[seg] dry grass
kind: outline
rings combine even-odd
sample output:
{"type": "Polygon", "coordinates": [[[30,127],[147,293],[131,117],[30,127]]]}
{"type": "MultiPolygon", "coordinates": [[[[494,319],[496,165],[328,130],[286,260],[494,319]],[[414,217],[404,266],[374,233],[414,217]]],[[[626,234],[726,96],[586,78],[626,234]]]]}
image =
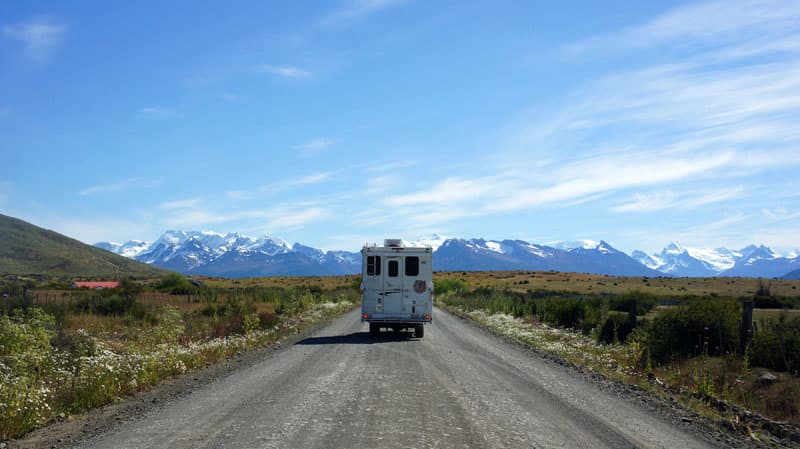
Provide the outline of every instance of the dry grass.
{"type": "MultiPolygon", "coordinates": [[[[556,272],[506,271],[508,272],[436,272],[433,279],[462,279],[472,288],[480,287],[507,288],[515,291],[538,290],[564,291],[585,294],[621,294],[636,290],[656,295],[671,296],[697,295],[699,296],[714,295],[735,297],[755,295],[762,280],[751,278],[732,278],[722,277],[700,278],[638,277],[628,277],[556,272]]],[[[800,281],[780,280],[770,280],[770,286],[772,295],[791,297],[800,297],[800,281]]]]}
{"type": "Polygon", "coordinates": [[[197,276],[195,278],[201,281],[210,287],[215,288],[233,288],[278,287],[282,288],[303,287],[319,287],[326,290],[351,286],[359,279],[360,275],[345,275],[341,276],[328,276],[324,277],[308,276],[285,276],[235,279],[197,276]]]}
{"type": "Polygon", "coordinates": [[[762,368],[749,368],[743,359],[738,357],[697,357],[688,359],[675,361],[664,366],[653,368],[654,374],[669,385],[686,387],[693,392],[701,393],[736,404],[774,420],[787,421],[800,425],[800,379],[789,374],[770,371],[778,378],[773,382],[763,382],[758,379],[766,370],[762,368]]]}

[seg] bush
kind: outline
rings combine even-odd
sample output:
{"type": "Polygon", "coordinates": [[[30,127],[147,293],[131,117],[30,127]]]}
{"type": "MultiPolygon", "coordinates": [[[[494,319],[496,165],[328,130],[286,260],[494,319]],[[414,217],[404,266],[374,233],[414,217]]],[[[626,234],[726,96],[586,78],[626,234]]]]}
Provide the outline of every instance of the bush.
{"type": "Polygon", "coordinates": [[[441,280],[434,281],[434,291],[436,294],[457,293],[455,294],[466,292],[467,288],[467,284],[465,281],[458,279],[443,279],[441,280]]]}
{"type": "Polygon", "coordinates": [[[598,341],[605,343],[615,343],[624,342],[636,326],[636,316],[627,312],[615,311],[609,311],[599,329],[597,337],[598,341]]]}
{"type": "Polygon", "coordinates": [[[175,294],[181,294],[185,295],[189,294],[193,294],[197,292],[198,288],[191,283],[187,278],[177,273],[169,273],[162,278],[155,288],[160,291],[175,294]]]}
{"type": "Polygon", "coordinates": [[[729,299],[690,299],[681,304],[666,309],[651,320],[649,330],[650,351],[654,361],[663,363],[680,356],[711,355],[722,355],[736,350],[738,346],[741,309],[737,301],[729,299]]]}
{"type": "Polygon", "coordinates": [[[537,318],[541,321],[559,326],[568,327],[578,327],[578,325],[585,316],[584,303],[581,299],[555,297],[539,301],[536,305],[536,310],[537,318]]]}
{"type": "Polygon", "coordinates": [[[641,316],[646,314],[658,304],[659,300],[655,295],[645,293],[638,291],[632,291],[609,299],[609,310],[627,312],[635,316],[641,316]]]}
{"type": "Polygon", "coordinates": [[[752,365],[772,369],[778,371],[787,371],[796,375],[800,369],[800,318],[788,319],[784,312],[777,321],[768,321],[760,326],[748,348],[748,357],[752,365]]]}

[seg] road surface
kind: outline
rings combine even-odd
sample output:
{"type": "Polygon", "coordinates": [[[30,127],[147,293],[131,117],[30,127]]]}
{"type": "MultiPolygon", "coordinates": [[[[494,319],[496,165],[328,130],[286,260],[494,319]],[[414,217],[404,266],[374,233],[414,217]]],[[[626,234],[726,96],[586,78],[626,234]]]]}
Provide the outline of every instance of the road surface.
{"type": "Polygon", "coordinates": [[[698,448],[714,447],[712,443],[631,402],[586,381],[583,377],[516,347],[438,309],[432,325],[427,327],[424,340],[390,336],[372,340],[354,310],[298,343],[158,407],[148,411],[82,443],[81,448],[539,448],[622,448],[629,447],[698,448]]]}

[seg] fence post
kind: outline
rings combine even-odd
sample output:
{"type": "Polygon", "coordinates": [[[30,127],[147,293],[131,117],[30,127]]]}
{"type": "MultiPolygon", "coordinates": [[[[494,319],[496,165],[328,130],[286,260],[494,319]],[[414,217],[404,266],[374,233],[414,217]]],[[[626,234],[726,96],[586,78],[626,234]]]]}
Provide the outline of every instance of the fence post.
{"type": "Polygon", "coordinates": [[[753,300],[749,299],[743,300],[742,319],[740,333],[740,355],[744,355],[747,346],[753,338],[753,300]]]}

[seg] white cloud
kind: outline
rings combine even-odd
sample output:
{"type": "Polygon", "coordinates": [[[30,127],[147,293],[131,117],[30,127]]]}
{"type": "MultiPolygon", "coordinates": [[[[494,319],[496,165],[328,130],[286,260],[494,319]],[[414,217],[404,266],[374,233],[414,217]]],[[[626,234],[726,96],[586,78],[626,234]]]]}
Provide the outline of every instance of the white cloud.
{"type": "Polygon", "coordinates": [[[160,203],[157,207],[158,209],[167,210],[191,209],[196,207],[201,204],[201,199],[194,198],[190,199],[172,201],[160,203]]]}
{"type": "Polygon", "coordinates": [[[640,229],[632,231],[624,231],[620,233],[639,242],[649,242],[651,252],[658,248],[652,247],[654,240],[653,236],[658,236],[657,242],[677,241],[687,246],[700,247],[707,247],[712,246],[734,248],[742,247],[748,244],[763,242],[759,239],[752,239],[742,231],[741,226],[753,217],[741,212],[735,212],[716,219],[698,224],[678,226],[674,223],[664,223],[663,227],[653,226],[646,229],[640,229]]]}
{"type": "Polygon", "coordinates": [[[330,147],[336,143],[336,140],[331,138],[314,138],[302,144],[296,145],[291,148],[298,150],[307,155],[315,154],[324,150],[330,147]]]}
{"type": "Polygon", "coordinates": [[[68,236],[90,245],[102,241],[126,241],[131,239],[131,232],[135,232],[137,236],[146,235],[153,235],[163,230],[155,230],[150,221],[141,217],[122,218],[115,215],[105,215],[77,216],[73,213],[65,216],[54,212],[47,208],[37,211],[10,211],[9,214],[40,227],[68,236]]]}
{"type": "Polygon", "coordinates": [[[458,178],[448,178],[431,186],[430,188],[407,194],[390,196],[385,201],[391,206],[410,206],[424,204],[430,205],[435,204],[439,205],[476,200],[498,191],[503,183],[495,178],[466,179],[458,178]]]}
{"type": "Polygon", "coordinates": [[[717,188],[698,191],[691,191],[677,192],[670,190],[661,190],[644,193],[637,193],[629,200],[611,209],[617,212],[650,212],[673,208],[687,209],[741,198],[746,194],[743,185],[732,188],[717,188]]]}
{"type": "Polygon", "coordinates": [[[177,115],[175,110],[162,106],[155,105],[140,108],[136,116],[136,120],[166,120],[175,117],[177,115]]]}
{"type": "Polygon", "coordinates": [[[403,4],[407,0],[345,0],[340,8],[334,11],[322,18],[321,23],[327,26],[346,26],[351,25],[383,10],[403,4]]]}
{"type": "Polygon", "coordinates": [[[488,210],[501,211],[529,208],[546,204],[578,199],[606,192],[627,188],[660,184],[703,175],[730,162],[733,156],[730,152],[701,156],[664,156],[652,153],[630,154],[593,157],[566,164],[554,171],[554,181],[551,185],[522,188],[488,205],[488,210]]]}
{"type": "Polygon", "coordinates": [[[160,184],[162,180],[158,179],[149,179],[138,177],[134,178],[130,178],[111,183],[96,185],[85,188],[77,193],[82,196],[113,192],[124,190],[131,188],[149,188],[160,184]]]}
{"type": "Polygon", "coordinates": [[[259,64],[256,68],[259,72],[282,77],[294,79],[308,79],[312,77],[312,73],[309,71],[296,66],[286,65],[259,64]]]}
{"type": "Polygon", "coordinates": [[[7,38],[19,41],[23,43],[26,56],[37,63],[45,63],[49,61],[52,55],[58,48],[62,42],[67,29],[64,25],[54,23],[48,20],[35,20],[11,25],[6,25],[1,27],[3,36],[7,38]]]}
{"type": "Polygon", "coordinates": [[[374,176],[370,176],[365,179],[365,186],[364,193],[368,195],[375,195],[386,192],[398,185],[398,181],[396,177],[397,176],[385,174],[384,175],[374,176]]]}
{"type": "Polygon", "coordinates": [[[690,47],[702,44],[744,40],[753,41],[753,36],[764,38],[783,34],[788,31],[794,30],[800,18],[800,6],[796,1],[774,0],[748,0],[739,2],[723,1],[709,1],[679,6],[664,13],[649,22],[617,32],[592,37],[566,46],[565,51],[571,54],[584,54],[591,52],[621,51],[659,46],[690,47]]]}
{"type": "Polygon", "coordinates": [[[164,221],[170,228],[191,228],[213,224],[236,223],[239,228],[247,227],[262,230],[268,233],[298,229],[310,223],[321,221],[331,216],[329,210],[319,207],[297,207],[293,205],[281,205],[268,209],[253,209],[222,212],[196,209],[190,210],[181,209],[176,211],[164,221]]]}
{"type": "Polygon", "coordinates": [[[226,195],[229,199],[238,200],[245,200],[254,198],[260,196],[273,194],[304,186],[321,183],[329,180],[331,176],[331,172],[319,172],[308,175],[277,181],[272,183],[266,184],[252,190],[235,190],[227,191],[226,195]]]}
{"type": "Polygon", "coordinates": [[[316,207],[306,209],[296,210],[291,209],[277,210],[270,211],[268,215],[269,219],[266,229],[275,230],[295,229],[310,223],[319,221],[330,216],[330,214],[327,210],[316,207]]]}
{"type": "MultiPolygon", "coordinates": [[[[792,220],[800,218],[800,211],[792,211],[784,207],[777,207],[772,209],[766,208],[762,209],[762,214],[771,221],[775,222],[780,221],[792,220]]],[[[796,244],[800,244],[800,233],[795,235],[796,244]]]]}
{"type": "Polygon", "coordinates": [[[419,165],[421,163],[416,160],[408,160],[404,161],[400,161],[380,163],[371,164],[366,166],[365,169],[370,172],[377,173],[382,173],[392,171],[396,171],[401,169],[408,168],[419,165]]]}

